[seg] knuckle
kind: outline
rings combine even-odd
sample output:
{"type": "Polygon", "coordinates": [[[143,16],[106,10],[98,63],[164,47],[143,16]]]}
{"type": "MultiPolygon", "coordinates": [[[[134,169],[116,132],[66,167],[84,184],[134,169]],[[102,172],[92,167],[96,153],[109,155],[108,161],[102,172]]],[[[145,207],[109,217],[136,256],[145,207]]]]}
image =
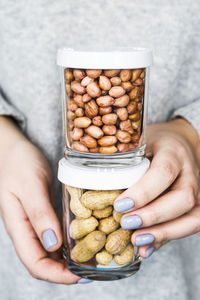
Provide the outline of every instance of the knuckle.
{"type": "Polygon", "coordinates": [[[159,170],[162,175],[168,182],[170,185],[173,182],[176,177],[176,170],[173,164],[171,163],[173,162],[166,161],[164,162],[159,166],[159,170]]]}
{"type": "Polygon", "coordinates": [[[192,209],[195,205],[196,200],[194,188],[192,186],[188,186],[188,187],[184,189],[184,193],[188,209],[192,209]]]}
{"type": "Polygon", "coordinates": [[[193,221],[192,219],[194,228],[194,233],[196,233],[200,232],[200,216],[199,215],[197,216],[193,216],[193,221]]]}
{"type": "Polygon", "coordinates": [[[44,219],[42,218],[46,218],[47,214],[48,213],[44,210],[40,209],[41,210],[33,210],[31,211],[29,216],[31,220],[33,223],[37,223],[38,221],[44,219]]]}
{"type": "Polygon", "coordinates": [[[134,202],[136,202],[136,206],[138,206],[138,207],[143,205],[144,204],[149,202],[150,198],[148,191],[144,189],[139,189],[138,191],[134,191],[133,196],[134,202]]]}
{"type": "Polygon", "coordinates": [[[159,215],[156,211],[154,207],[154,209],[149,207],[148,212],[146,216],[146,221],[147,219],[148,226],[151,225],[158,224],[160,223],[160,219],[159,215]]]}
{"type": "Polygon", "coordinates": [[[37,271],[31,268],[27,268],[28,272],[29,272],[30,276],[36,279],[40,279],[40,278],[37,271]]]}
{"type": "Polygon", "coordinates": [[[159,241],[157,242],[166,243],[168,242],[168,235],[167,231],[163,228],[159,233],[158,235],[159,237],[159,241]]]}

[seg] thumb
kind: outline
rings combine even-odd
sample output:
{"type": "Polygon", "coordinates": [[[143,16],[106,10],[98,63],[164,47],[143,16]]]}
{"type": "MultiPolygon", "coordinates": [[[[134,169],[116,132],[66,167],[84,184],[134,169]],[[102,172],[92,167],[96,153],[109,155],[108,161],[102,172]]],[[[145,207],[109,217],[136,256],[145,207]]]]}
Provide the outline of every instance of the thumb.
{"type": "Polygon", "coordinates": [[[21,195],[20,200],[29,219],[29,220],[33,227],[44,248],[49,252],[53,252],[57,250],[61,247],[62,243],[62,233],[60,223],[51,203],[50,194],[49,190],[48,183],[43,181],[31,181],[30,186],[23,190],[23,195],[21,195]],[[26,192],[29,190],[29,193],[26,192]]]}

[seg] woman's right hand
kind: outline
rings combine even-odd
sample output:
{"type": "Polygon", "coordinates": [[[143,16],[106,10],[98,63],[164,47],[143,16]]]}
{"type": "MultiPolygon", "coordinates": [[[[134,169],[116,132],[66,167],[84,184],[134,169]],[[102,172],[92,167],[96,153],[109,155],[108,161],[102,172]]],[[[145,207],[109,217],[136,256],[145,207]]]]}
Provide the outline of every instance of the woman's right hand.
{"type": "Polygon", "coordinates": [[[51,202],[53,193],[50,169],[46,160],[42,153],[21,134],[12,122],[5,119],[0,121],[2,127],[0,129],[2,145],[0,151],[0,210],[7,232],[11,239],[15,247],[17,254],[32,276],[36,278],[56,283],[65,284],[70,284],[78,282],[79,278],[71,273],[63,264],[61,259],[56,252],[62,246],[62,234],[59,221],[53,208],[51,202]]]}

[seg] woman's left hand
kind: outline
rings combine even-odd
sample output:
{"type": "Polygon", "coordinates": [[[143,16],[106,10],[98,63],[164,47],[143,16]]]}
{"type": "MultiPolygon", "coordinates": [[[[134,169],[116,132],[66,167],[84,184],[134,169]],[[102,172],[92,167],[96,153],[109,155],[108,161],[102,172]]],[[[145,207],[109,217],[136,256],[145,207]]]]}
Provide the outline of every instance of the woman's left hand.
{"type": "Polygon", "coordinates": [[[167,123],[163,123],[151,125],[148,130],[147,152],[147,156],[152,158],[151,164],[149,169],[140,181],[132,186],[120,195],[115,202],[114,206],[116,211],[122,213],[126,213],[121,220],[121,226],[125,229],[133,229],[135,230],[132,236],[132,243],[139,247],[139,253],[142,257],[146,258],[168,241],[185,237],[191,235],[200,231],[200,178],[198,160],[200,158],[199,151],[199,139],[196,132],[188,122],[182,119],[178,119],[167,123]]]}

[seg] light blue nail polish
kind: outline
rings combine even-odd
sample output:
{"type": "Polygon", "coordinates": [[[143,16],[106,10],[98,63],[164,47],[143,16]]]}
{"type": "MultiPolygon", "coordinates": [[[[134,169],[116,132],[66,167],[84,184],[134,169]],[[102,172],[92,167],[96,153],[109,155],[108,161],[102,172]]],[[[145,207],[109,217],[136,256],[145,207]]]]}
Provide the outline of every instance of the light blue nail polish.
{"type": "Polygon", "coordinates": [[[148,248],[146,252],[146,258],[148,258],[152,255],[155,250],[155,248],[156,247],[152,246],[148,248]]]}
{"type": "Polygon", "coordinates": [[[143,246],[153,243],[155,239],[153,235],[149,234],[142,234],[144,235],[140,235],[136,236],[135,240],[136,242],[136,246],[143,246]]]}
{"type": "Polygon", "coordinates": [[[140,217],[136,215],[132,216],[123,217],[121,221],[121,225],[123,229],[133,229],[138,228],[142,225],[142,221],[140,217]]]}
{"type": "Polygon", "coordinates": [[[133,207],[134,207],[135,204],[133,200],[129,198],[123,198],[125,199],[121,199],[115,202],[114,205],[114,209],[119,213],[121,213],[129,210],[133,207]]]}
{"type": "Polygon", "coordinates": [[[85,284],[93,282],[94,281],[89,279],[83,278],[82,278],[76,283],[81,284],[85,284]]]}
{"type": "Polygon", "coordinates": [[[44,231],[42,235],[42,239],[45,247],[47,249],[51,248],[51,247],[56,245],[58,242],[55,232],[51,229],[47,229],[49,230],[44,231]]]}

